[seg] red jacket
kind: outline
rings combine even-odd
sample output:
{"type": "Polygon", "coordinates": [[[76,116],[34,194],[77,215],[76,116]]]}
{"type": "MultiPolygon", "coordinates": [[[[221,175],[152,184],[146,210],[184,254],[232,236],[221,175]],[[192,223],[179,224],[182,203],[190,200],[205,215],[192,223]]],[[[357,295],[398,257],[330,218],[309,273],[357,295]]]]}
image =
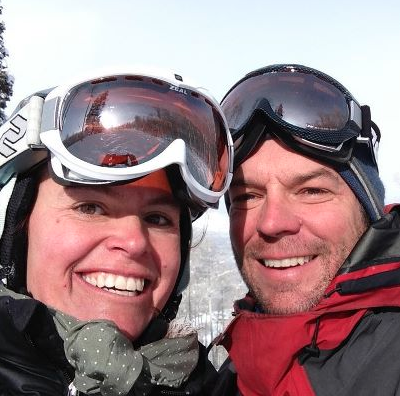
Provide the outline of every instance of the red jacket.
{"type": "Polygon", "coordinates": [[[369,228],[356,246],[327,290],[324,297],[317,306],[307,312],[285,316],[278,316],[254,312],[255,304],[249,296],[235,305],[236,316],[217,342],[226,348],[237,372],[237,385],[241,393],[246,396],[271,395],[299,396],[310,395],[400,395],[400,356],[395,364],[389,355],[400,349],[400,212],[397,208],[369,228]],[[382,381],[394,383],[383,392],[382,381]]]}

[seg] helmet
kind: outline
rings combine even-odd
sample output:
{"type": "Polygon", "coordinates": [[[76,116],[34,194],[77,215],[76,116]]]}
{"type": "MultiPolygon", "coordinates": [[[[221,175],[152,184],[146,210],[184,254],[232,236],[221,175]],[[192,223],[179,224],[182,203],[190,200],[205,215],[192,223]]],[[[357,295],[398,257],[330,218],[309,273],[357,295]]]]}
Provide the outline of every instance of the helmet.
{"type": "MultiPolygon", "coordinates": [[[[378,173],[377,154],[380,137],[380,130],[372,120],[369,107],[360,105],[347,89],[337,81],[324,73],[306,66],[291,64],[279,64],[261,68],[249,73],[235,84],[227,93],[221,103],[224,112],[227,118],[234,142],[235,150],[234,168],[238,166],[251,155],[261,139],[272,136],[293,150],[332,166],[348,184],[362,204],[371,222],[378,219],[383,215],[384,195],[384,188],[378,173]]],[[[225,196],[226,201],[229,208],[229,197],[225,196]]]]}
{"type": "Polygon", "coordinates": [[[206,90],[185,84],[178,74],[158,75],[136,71],[103,74],[35,93],[23,100],[0,130],[0,277],[12,291],[26,292],[26,258],[27,234],[25,224],[33,207],[38,185],[38,167],[47,162],[52,177],[61,184],[70,185],[88,184],[97,185],[126,183],[165,167],[174,194],[182,204],[180,223],[181,227],[181,266],[172,299],[180,295],[189,282],[189,250],[192,232],[191,222],[200,216],[208,207],[217,207],[219,198],[226,192],[232,177],[233,159],[233,146],[225,118],[217,102],[206,90]]]}

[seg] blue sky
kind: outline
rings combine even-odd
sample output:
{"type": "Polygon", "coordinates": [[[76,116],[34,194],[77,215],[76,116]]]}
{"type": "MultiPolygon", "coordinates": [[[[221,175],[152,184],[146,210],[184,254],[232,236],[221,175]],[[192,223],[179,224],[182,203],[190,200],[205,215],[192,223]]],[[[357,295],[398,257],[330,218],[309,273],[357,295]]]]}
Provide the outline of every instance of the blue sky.
{"type": "Polygon", "coordinates": [[[393,0],[374,1],[370,0],[337,1],[272,1],[204,0],[200,1],[180,0],[112,0],[2,0],[4,21],[6,26],[4,38],[9,54],[8,63],[10,72],[15,78],[14,95],[8,109],[9,113],[20,99],[36,90],[54,86],[90,70],[113,66],[150,65],[173,70],[194,80],[209,89],[219,101],[229,87],[247,72],[265,65],[277,63],[299,63],[322,70],[343,83],[362,104],[370,104],[373,118],[379,126],[383,135],[379,159],[381,175],[386,185],[387,201],[400,201],[400,168],[398,149],[400,134],[397,117],[400,112],[398,104],[400,93],[400,2],[393,0]]]}

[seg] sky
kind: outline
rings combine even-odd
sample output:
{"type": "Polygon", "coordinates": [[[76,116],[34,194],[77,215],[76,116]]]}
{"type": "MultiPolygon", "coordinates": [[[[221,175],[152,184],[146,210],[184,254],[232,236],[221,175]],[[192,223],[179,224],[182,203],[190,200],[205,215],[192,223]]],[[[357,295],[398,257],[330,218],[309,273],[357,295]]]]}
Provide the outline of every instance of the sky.
{"type": "Polygon", "coordinates": [[[318,69],[332,76],[346,86],[359,102],[370,105],[373,119],[380,128],[382,135],[379,157],[380,174],[386,186],[386,202],[400,202],[400,170],[399,161],[400,129],[398,124],[400,87],[400,2],[396,0],[335,0],[306,0],[300,1],[240,0],[145,0],[1,0],[6,30],[3,37],[9,56],[7,60],[10,74],[15,77],[14,94],[7,109],[8,114],[21,99],[37,90],[58,85],[77,76],[101,69],[115,67],[129,70],[137,65],[169,69],[193,80],[210,90],[217,100],[221,100],[225,92],[246,73],[263,66],[279,63],[298,63],[318,69]]]}

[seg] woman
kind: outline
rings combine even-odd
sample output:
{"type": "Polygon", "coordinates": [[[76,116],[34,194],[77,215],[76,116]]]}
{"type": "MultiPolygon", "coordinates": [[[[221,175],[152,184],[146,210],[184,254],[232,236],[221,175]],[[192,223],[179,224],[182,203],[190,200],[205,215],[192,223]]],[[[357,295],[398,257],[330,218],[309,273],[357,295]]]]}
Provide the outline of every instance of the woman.
{"type": "Polygon", "coordinates": [[[188,282],[191,221],[216,204],[229,185],[232,165],[232,146],[224,117],[215,101],[204,91],[183,84],[180,76],[162,77],[139,73],[124,73],[101,76],[36,94],[23,101],[2,129],[0,172],[1,183],[0,200],[4,230],[0,241],[1,271],[4,286],[0,286],[0,395],[38,395],[95,394],[110,395],[207,394],[212,382],[214,371],[194,331],[174,322],[182,293],[188,282]]]}

